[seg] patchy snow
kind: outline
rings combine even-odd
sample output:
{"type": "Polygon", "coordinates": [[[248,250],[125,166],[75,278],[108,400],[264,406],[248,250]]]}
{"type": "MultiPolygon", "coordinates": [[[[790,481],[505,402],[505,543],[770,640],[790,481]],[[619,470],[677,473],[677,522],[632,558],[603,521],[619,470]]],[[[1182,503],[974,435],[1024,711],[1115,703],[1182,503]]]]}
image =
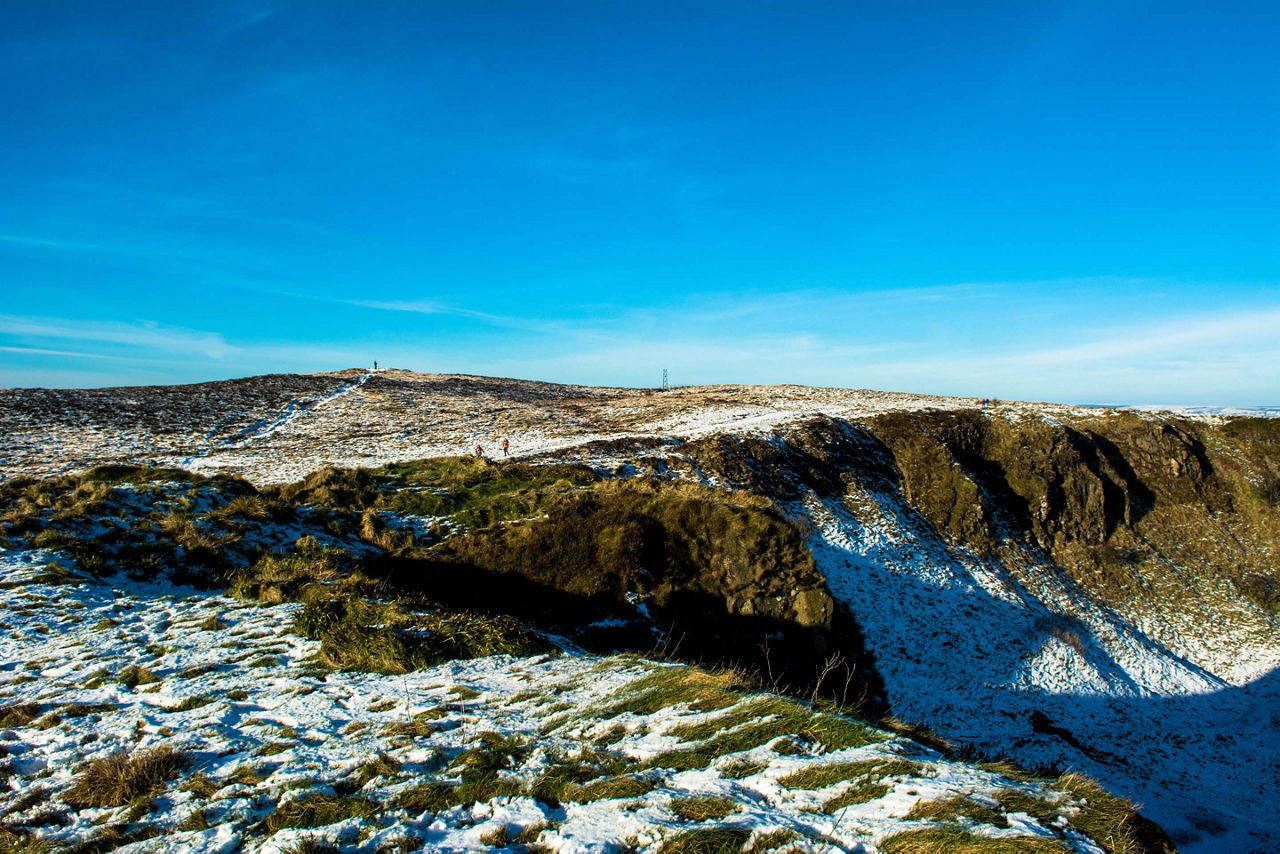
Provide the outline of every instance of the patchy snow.
{"type": "Polygon", "coordinates": [[[281,375],[191,386],[80,390],[0,389],[0,477],[58,474],[106,462],[156,463],[190,468],[206,474],[238,474],[260,484],[295,481],[326,465],[370,467],[425,457],[474,454],[478,444],[486,456],[500,457],[502,439],[510,440],[512,457],[530,457],[623,438],[688,439],[720,432],[757,435],[818,414],[855,419],[890,411],[984,407],[991,412],[1019,418],[1042,414],[1099,414],[1105,411],[1075,407],[848,389],[793,386],[704,386],[659,391],[566,386],[517,380],[423,374],[397,370],[347,371],[321,375],[281,375]]]}
{"type": "MultiPolygon", "coordinates": [[[[51,554],[42,551],[0,552],[0,582],[7,592],[0,613],[0,715],[21,704],[37,704],[34,721],[0,730],[6,785],[0,791],[5,826],[60,843],[89,840],[109,826],[154,833],[118,851],[283,851],[307,839],[364,852],[400,850],[485,851],[500,830],[512,838],[526,831],[551,851],[588,851],[626,844],[648,849],[701,823],[672,812],[677,799],[696,796],[726,798],[730,814],[718,824],[757,835],[787,830],[800,851],[875,850],[875,840],[930,823],[903,818],[917,803],[947,796],[1019,791],[1041,796],[1043,789],[951,760],[904,738],[883,734],[866,746],[824,752],[817,743],[781,753],[765,745],[687,772],[646,766],[645,761],[683,744],[668,731],[724,712],[698,712],[681,703],[644,716],[630,711],[602,720],[602,708],[634,679],[668,666],[636,658],[557,655],[521,659],[505,656],[449,663],[405,675],[326,673],[309,664],[319,645],[288,631],[296,605],[263,606],[161,584],[86,580],[55,586],[33,581],[51,554]],[[500,737],[522,746],[501,777],[525,785],[567,757],[588,755],[604,742],[644,785],[625,798],[553,804],[524,795],[508,795],[431,812],[397,806],[397,799],[424,782],[456,780],[468,752],[500,737]],[[119,807],[71,809],[61,801],[87,762],[121,751],[133,756],[163,745],[184,752],[190,761],[183,773],[150,799],[119,807]],[[881,778],[882,795],[826,814],[821,805],[848,784],[805,790],[780,783],[787,774],[818,765],[871,760],[900,763],[881,778]],[[270,826],[267,817],[294,802],[336,793],[373,802],[370,815],[307,828],[270,826]],[[158,681],[125,687],[119,676],[128,665],[146,668],[158,681]],[[758,763],[746,776],[725,774],[732,760],[758,763]]],[[[1014,815],[1008,828],[976,826],[976,832],[1004,836],[1058,836],[1028,816],[1014,815]]],[[[1069,829],[1064,838],[1078,852],[1096,852],[1096,846],[1069,829]]]]}
{"type": "Polygon", "coordinates": [[[1134,411],[1152,413],[1168,413],[1188,417],[1216,418],[1237,417],[1260,417],[1265,418],[1280,417],[1280,406],[1228,407],[1182,405],[1161,405],[1149,404],[1122,407],[1134,411]]]}

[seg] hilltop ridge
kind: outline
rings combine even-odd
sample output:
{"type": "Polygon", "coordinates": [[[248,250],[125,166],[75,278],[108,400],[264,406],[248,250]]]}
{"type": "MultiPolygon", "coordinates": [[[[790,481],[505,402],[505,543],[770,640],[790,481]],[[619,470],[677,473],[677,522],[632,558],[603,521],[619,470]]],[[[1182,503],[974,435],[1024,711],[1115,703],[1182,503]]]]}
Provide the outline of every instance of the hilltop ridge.
{"type": "Polygon", "coordinates": [[[1083,415],[1100,411],[1086,407],[796,385],[679,387],[668,391],[564,385],[527,380],[419,373],[395,369],[372,371],[351,369],[323,374],[281,374],[188,385],[81,389],[0,389],[0,478],[23,474],[57,474],[111,462],[154,463],[243,476],[259,484],[296,480],[324,465],[371,466],[432,456],[471,454],[479,444],[495,457],[502,437],[510,439],[519,457],[596,441],[629,437],[695,438],[713,432],[762,430],[812,415],[857,418],[893,411],[979,409],[1009,417],[1083,415]]]}

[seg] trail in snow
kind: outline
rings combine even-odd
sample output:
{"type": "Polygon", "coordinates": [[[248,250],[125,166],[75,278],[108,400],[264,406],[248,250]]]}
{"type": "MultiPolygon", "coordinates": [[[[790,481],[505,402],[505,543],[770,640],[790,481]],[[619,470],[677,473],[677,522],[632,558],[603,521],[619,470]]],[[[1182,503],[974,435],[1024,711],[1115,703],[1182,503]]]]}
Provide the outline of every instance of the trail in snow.
{"type": "Polygon", "coordinates": [[[300,418],[313,413],[321,407],[351,393],[366,384],[372,375],[373,371],[367,371],[355,382],[343,386],[330,395],[313,401],[294,399],[287,404],[283,413],[269,422],[256,424],[244,431],[238,436],[230,439],[223,443],[222,448],[231,449],[243,447],[253,441],[265,438],[285,428],[300,418]]]}
{"type": "Polygon", "coordinates": [[[373,370],[366,370],[357,381],[343,385],[331,394],[317,399],[296,398],[288,402],[281,413],[274,418],[261,420],[233,436],[218,443],[205,446],[198,454],[188,457],[182,461],[181,467],[194,471],[198,470],[200,461],[217,452],[242,449],[259,440],[264,439],[294,424],[302,418],[315,413],[318,409],[351,393],[364,386],[373,375],[373,370]]]}

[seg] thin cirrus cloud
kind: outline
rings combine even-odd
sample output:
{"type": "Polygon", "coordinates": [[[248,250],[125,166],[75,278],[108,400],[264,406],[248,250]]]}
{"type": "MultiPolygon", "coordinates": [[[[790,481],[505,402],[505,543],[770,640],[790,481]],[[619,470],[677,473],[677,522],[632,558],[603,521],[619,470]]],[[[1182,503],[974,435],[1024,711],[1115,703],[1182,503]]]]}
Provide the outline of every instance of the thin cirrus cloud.
{"type": "Polygon", "coordinates": [[[931,355],[869,363],[864,368],[877,384],[917,389],[927,385],[944,393],[1011,396],[1066,401],[1127,402],[1160,399],[1209,403],[1267,402],[1280,376],[1280,347],[1274,331],[1280,327],[1280,307],[1249,311],[1207,312],[1163,321],[1090,331],[1084,343],[1065,347],[1027,347],[959,356],[940,361],[931,355]],[[1232,385],[1224,386],[1223,377],[1232,377],[1232,385]]]}
{"type": "Polygon", "coordinates": [[[1195,315],[1153,326],[1140,326],[1116,330],[1110,334],[1076,346],[1045,350],[1026,354],[1021,357],[1027,363],[1045,365],[1088,364],[1121,359],[1176,354],[1181,357],[1200,348],[1213,350],[1227,344],[1234,350],[1249,344],[1259,344],[1273,349],[1280,334],[1280,307],[1260,310],[1195,315]]]}
{"type": "Polygon", "coordinates": [[[566,322],[542,321],[496,314],[424,300],[393,301],[342,300],[342,303],[383,311],[449,316],[469,319],[498,327],[550,335],[563,336],[567,335],[582,338],[606,338],[611,337],[598,332],[574,326],[566,322]]]}
{"type": "Polygon", "coordinates": [[[78,351],[70,351],[30,347],[0,346],[0,352],[35,355],[48,355],[75,358],[102,359],[123,359],[128,357],[122,357],[78,351]]]}
{"type": "Polygon", "coordinates": [[[0,334],[30,341],[78,341],[121,346],[173,355],[196,356],[219,360],[233,356],[240,352],[238,348],[228,344],[219,333],[165,326],[145,321],[136,323],[6,315],[0,315],[0,334]]]}

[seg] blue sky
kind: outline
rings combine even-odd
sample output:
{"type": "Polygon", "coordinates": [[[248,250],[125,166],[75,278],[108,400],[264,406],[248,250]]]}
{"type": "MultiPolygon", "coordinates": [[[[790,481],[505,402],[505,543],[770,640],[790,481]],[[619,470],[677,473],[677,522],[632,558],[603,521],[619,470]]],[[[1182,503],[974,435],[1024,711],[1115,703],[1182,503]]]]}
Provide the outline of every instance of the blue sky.
{"type": "Polygon", "coordinates": [[[802,383],[1077,402],[1280,404],[1280,99],[1277,90],[1280,7],[1273,3],[632,3],[22,2],[8,3],[0,41],[0,386],[72,386],[194,381],[284,371],[320,371],[367,364],[599,384],[655,385],[666,366],[674,382],[802,383]]]}

